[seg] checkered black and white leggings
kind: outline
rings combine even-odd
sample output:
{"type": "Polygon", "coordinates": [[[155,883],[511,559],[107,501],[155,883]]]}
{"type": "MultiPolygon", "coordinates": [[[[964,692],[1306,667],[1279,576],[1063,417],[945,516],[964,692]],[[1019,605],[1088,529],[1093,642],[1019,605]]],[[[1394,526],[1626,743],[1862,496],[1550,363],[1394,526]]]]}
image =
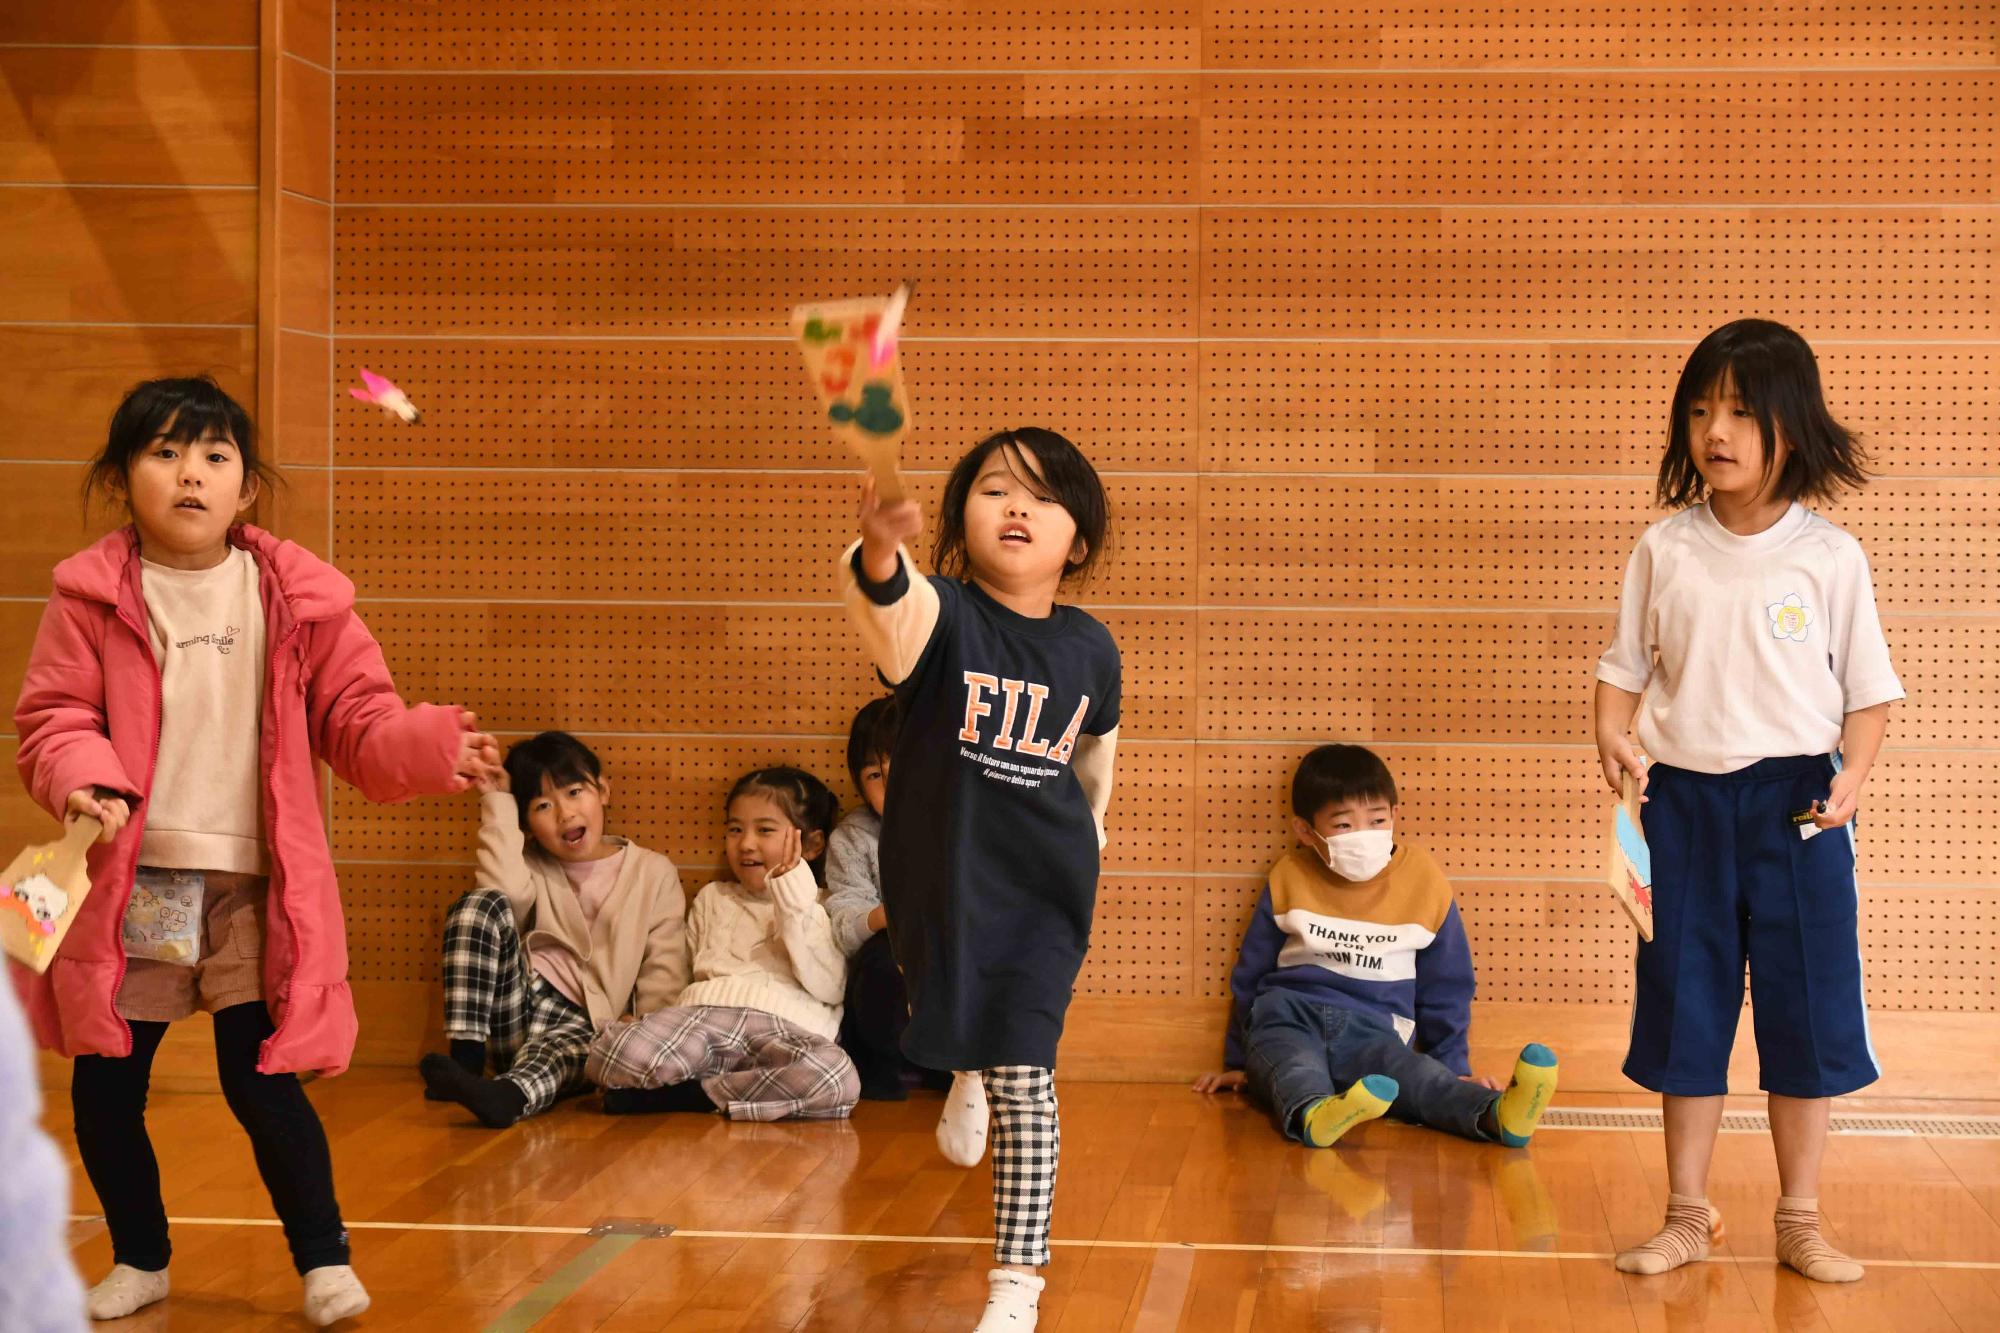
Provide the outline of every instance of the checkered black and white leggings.
{"type": "Polygon", "coordinates": [[[593,1029],[587,1012],[535,972],[505,896],[495,891],[477,888],[460,899],[448,913],[444,941],[445,1030],[448,1038],[484,1041],[495,1068],[521,1088],[527,1098],[524,1116],[546,1110],[563,1091],[581,1082],[593,1029]]]}
{"type": "Polygon", "coordinates": [[[1052,1069],[1030,1066],[1003,1066],[980,1071],[989,1104],[996,1237],[995,1262],[1042,1267],[1050,1262],[1049,1232],[1060,1145],[1058,1110],[1052,1069]]]}

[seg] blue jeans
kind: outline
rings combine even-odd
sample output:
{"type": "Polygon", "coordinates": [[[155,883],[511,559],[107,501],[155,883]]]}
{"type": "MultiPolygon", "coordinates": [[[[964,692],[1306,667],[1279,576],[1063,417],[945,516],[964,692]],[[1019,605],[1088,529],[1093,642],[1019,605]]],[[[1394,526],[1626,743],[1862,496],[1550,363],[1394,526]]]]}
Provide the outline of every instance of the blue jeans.
{"type": "Polygon", "coordinates": [[[1294,992],[1271,989],[1254,1001],[1245,1037],[1247,1082],[1251,1092],[1270,1107],[1283,1135],[1303,1143],[1303,1110],[1315,1101],[1341,1092],[1366,1075],[1381,1074],[1396,1079],[1400,1090],[1389,1115],[1484,1143],[1494,1141],[1480,1123],[1501,1094],[1462,1079],[1443,1063],[1411,1049],[1385,1018],[1359,1010],[1310,1000],[1294,992]]]}

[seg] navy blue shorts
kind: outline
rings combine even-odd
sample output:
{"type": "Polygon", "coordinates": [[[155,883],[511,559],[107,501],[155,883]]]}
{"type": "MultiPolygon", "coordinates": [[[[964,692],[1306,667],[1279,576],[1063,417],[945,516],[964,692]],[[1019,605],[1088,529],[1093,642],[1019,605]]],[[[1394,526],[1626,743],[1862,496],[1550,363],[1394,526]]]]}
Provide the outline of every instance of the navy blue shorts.
{"type": "Polygon", "coordinates": [[[1850,825],[1802,840],[1788,815],[1826,797],[1836,767],[1829,756],[1768,759],[1720,776],[1652,764],[1642,820],[1654,874],[1655,938],[1638,946],[1634,1008],[1625,1075],[1648,1089],[1675,1096],[1723,1095],[1748,966],[1762,1089],[1797,1099],[1835,1096],[1866,1086],[1880,1077],[1867,1025],[1859,949],[1854,844],[1850,825]]]}

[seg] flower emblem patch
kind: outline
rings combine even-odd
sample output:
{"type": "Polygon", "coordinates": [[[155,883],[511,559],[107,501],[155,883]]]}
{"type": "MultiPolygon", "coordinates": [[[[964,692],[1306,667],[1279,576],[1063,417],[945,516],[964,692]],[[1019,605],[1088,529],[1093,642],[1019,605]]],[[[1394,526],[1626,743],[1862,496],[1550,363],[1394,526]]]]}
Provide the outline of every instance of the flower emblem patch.
{"type": "Polygon", "coordinates": [[[1800,596],[1796,593],[1787,595],[1782,601],[1769,604],[1767,608],[1773,637],[1791,640],[1797,642],[1805,642],[1814,619],[1812,610],[1804,605],[1800,596]]]}

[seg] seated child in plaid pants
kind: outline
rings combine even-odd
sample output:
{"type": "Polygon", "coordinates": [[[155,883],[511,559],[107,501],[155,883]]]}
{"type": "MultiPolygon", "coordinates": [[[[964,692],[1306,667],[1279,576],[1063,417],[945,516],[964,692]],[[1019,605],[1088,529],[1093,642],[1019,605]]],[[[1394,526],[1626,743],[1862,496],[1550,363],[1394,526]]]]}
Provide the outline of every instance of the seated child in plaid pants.
{"type": "Polygon", "coordinates": [[[836,1042],[847,970],[819,892],[821,860],[838,816],[838,801],[820,780],[794,767],[756,769],[737,782],[726,803],[725,850],[731,878],[710,883],[697,896],[686,920],[694,977],[675,1006],[608,1025],[590,1043],[586,1075],[602,1087],[605,1113],[719,1109],[731,1119],[845,1118],[859,1097],[859,1074],[836,1042]]]}
{"type": "Polygon", "coordinates": [[[460,1102],[489,1127],[501,1128],[546,1109],[565,1091],[581,1085],[591,1035],[624,1014],[646,1015],[675,1004],[689,978],[685,928],[686,898],[670,859],[603,832],[609,785],[597,756],[573,736],[552,730],[510,748],[503,779],[483,784],[477,887],[450,909],[444,939],[445,1026],[451,1053],[425,1055],[420,1065],[429,1099],[460,1102]],[[489,1055],[501,1075],[483,1077],[489,1055]]]}

